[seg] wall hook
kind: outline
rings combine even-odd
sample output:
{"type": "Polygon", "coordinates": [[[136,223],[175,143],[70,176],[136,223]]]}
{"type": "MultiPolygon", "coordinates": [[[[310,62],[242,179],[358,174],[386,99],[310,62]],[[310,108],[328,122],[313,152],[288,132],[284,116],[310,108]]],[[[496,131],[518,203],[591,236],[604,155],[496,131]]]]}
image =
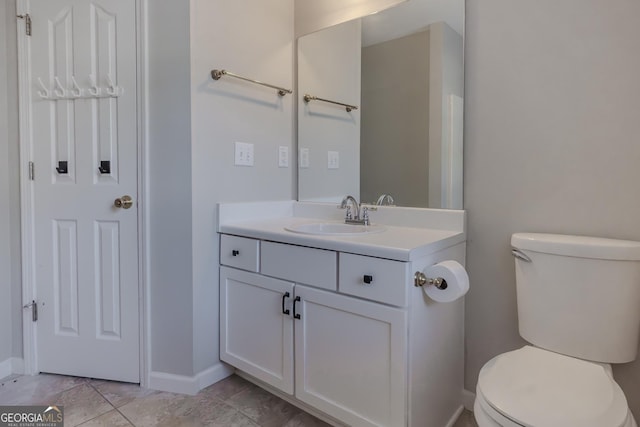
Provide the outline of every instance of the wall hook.
{"type": "Polygon", "coordinates": [[[54,94],[60,98],[65,98],[66,96],[66,90],[61,83],[58,77],[57,76],[53,78],[55,83],[54,90],[54,94]]]}
{"type": "Polygon", "coordinates": [[[44,84],[41,78],[39,76],[38,78],[38,83],[41,89],[37,91],[37,94],[43,99],[49,99],[50,97],[50,91],[44,84]]]}
{"type": "Polygon", "coordinates": [[[70,91],[73,97],[78,98],[82,96],[82,90],[79,86],[74,76],[71,76],[72,89],[70,91]]]}
{"type": "Polygon", "coordinates": [[[88,90],[90,94],[94,97],[99,97],[101,94],[101,89],[97,86],[95,74],[90,74],[89,77],[90,86],[88,90]]]}
{"type": "Polygon", "coordinates": [[[58,163],[58,167],[55,168],[59,175],[60,174],[68,174],[68,161],[59,161],[58,163]]]}
{"type": "Polygon", "coordinates": [[[115,97],[119,96],[120,92],[120,88],[116,86],[112,79],[110,74],[107,74],[106,77],[109,87],[106,89],[108,94],[113,97],[115,97]]]}
{"type": "Polygon", "coordinates": [[[98,169],[101,174],[110,174],[111,172],[110,165],[110,161],[100,161],[100,165],[98,169]]]}

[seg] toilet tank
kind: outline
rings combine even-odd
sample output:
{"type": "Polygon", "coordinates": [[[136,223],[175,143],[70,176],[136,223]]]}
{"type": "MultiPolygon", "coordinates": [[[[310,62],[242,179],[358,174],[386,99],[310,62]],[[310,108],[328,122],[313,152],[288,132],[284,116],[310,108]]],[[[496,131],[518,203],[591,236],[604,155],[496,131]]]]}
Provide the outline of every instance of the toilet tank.
{"type": "Polygon", "coordinates": [[[530,233],[517,233],[512,236],[511,242],[515,256],[517,297],[520,336],[539,347],[578,358],[607,363],[622,363],[631,361],[636,358],[640,333],[640,242],[578,236],[530,233]]]}

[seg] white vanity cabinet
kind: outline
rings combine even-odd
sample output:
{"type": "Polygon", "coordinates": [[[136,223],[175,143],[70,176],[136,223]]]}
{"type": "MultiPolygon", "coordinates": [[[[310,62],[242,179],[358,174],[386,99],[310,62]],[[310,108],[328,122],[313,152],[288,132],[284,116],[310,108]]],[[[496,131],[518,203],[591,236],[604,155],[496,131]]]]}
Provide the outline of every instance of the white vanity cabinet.
{"type": "Polygon", "coordinates": [[[295,396],[300,400],[340,420],[350,426],[406,426],[406,312],[403,310],[303,286],[296,286],[296,299],[300,298],[296,312],[300,317],[295,323],[295,396]]]}
{"type": "Polygon", "coordinates": [[[293,354],[293,318],[290,313],[295,284],[228,267],[220,267],[220,317],[221,321],[220,338],[220,359],[241,370],[288,394],[293,394],[294,381],[293,354]]]}
{"type": "Polygon", "coordinates": [[[464,257],[464,244],[416,262],[385,259],[357,254],[222,234],[220,269],[220,359],[273,388],[274,392],[307,409],[312,408],[326,415],[337,425],[403,427],[444,427],[461,405],[462,377],[462,305],[427,309],[428,303],[421,290],[413,286],[413,269],[445,259],[464,257]],[[237,253],[250,255],[251,262],[239,260],[237,253]],[[432,332],[419,330],[424,326],[433,328],[432,332]],[[260,261],[254,264],[255,253],[260,261]]]}

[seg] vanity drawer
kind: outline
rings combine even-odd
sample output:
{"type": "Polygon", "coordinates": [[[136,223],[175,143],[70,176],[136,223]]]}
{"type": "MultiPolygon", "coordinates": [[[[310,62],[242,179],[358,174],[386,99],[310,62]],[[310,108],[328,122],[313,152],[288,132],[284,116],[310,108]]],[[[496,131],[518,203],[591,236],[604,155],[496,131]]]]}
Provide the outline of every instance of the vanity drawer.
{"type": "Polygon", "coordinates": [[[397,306],[406,306],[410,276],[410,263],[370,257],[345,253],[340,253],[339,258],[340,271],[339,276],[339,292],[352,295],[397,306]]]}
{"type": "Polygon", "coordinates": [[[331,290],[337,290],[337,253],[333,251],[263,241],[261,248],[261,270],[262,274],[303,284],[331,290]]]}
{"type": "Polygon", "coordinates": [[[220,264],[254,272],[259,272],[259,255],[260,241],[258,240],[228,235],[222,235],[220,247],[220,264]]]}

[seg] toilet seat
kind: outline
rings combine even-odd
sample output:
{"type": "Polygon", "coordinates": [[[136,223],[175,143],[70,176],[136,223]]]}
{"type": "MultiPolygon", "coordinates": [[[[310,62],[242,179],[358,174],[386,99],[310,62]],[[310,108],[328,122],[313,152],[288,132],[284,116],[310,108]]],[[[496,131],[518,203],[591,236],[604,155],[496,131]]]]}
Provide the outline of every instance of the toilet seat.
{"type": "Polygon", "coordinates": [[[621,427],[628,423],[629,411],[626,399],[621,389],[602,365],[573,358],[530,346],[526,346],[521,349],[499,355],[487,363],[481,370],[478,381],[478,393],[486,404],[516,425],[532,427],[549,426],[578,427],[621,427]]]}

